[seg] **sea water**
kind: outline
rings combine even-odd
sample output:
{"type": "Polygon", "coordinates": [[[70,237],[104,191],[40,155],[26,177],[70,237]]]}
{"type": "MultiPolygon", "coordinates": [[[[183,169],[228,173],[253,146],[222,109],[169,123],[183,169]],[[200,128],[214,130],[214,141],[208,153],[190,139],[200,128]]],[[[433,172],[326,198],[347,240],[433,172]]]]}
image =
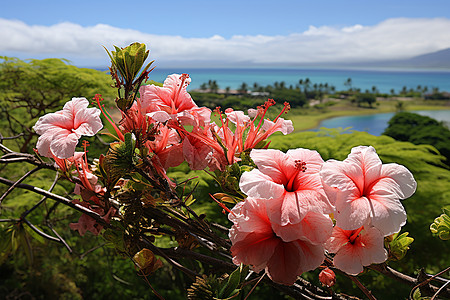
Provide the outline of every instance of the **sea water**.
{"type": "Polygon", "coordinates": [[[441,91],[450,91],[450,70],[399,69],[335,69],[313,68],[296,69],[290,68],[281,69],[257,68],[248,69],[230,68],[181,68],[163,69],[155,68],[150,75],[150,79],[161,82],[169,75],[175,73],[179,74],[184,73],[188,73],[192,80],[189,89],[198,89],[202,83],[208,83],[209,80],[215,80],[221,90],[228,87],[235,90],[245,82],[248,86],[250,90],[256,82],[260,86],[272,85],[276,82],[284,82],[286,87],[292,86],[294,87],[298,84],[300,79],[310,78],[312,88],[313,84],[328,83],[329,86],[333,86],[338,90],[348,90],[349,86],[344,85],[348,78],[351,78],[352,88],[359,88],[361,91],[370,90],[375,86],[380,93],[390,93],[392,88],[397,94],[404,86],[408,89],[416,89],[419,85],[424,88],[426,85],[431,93],[432,88],[437,88],[441,91]]]}
{"type": "MultiPolygon", "coordinates": [[[[364,131],[377,136],[381,135],[388,126],[388,121],[393,117],[395,113],[381,113],[378,114],[337,117],[322,121],[318,127],[314,131],[320,130],[321,127],[330,128],[350,128],[346,131],[356,130],[357,131],[364,131]]],[[[411,113],[416,113],[425,116],[427,116],[442,122],[448,126],[450,123],[450,110],[425,110],[421,111],[411,111],[411,113]]]]}

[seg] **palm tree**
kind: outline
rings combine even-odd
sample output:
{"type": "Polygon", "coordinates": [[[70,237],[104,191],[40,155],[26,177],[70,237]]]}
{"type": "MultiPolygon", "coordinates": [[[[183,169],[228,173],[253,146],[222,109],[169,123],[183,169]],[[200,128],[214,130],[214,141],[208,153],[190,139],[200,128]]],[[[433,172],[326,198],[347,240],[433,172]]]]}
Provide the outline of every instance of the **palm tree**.
{"type": "Polygon", "coordinates": [[[348,90],[351,91],[353,90],[352,85],[352,80],[349,76],[349,79],[348,77],[344,84],[347,88],[348,86],[348,90]]]}
{"type": "Polygon", "coordinates": [[[209,83],[209,88],[212,93],[217,93],[217,92],[219,88],[218,84],[217,84],[216,80],[210,80],[209,83]]]}
{"type": "Polygon", "coordinates": [[[206,83],[202,83],[200,86],[200,90],[204,91],[208,89],[208,88],[206,83]]]}
{"type": "Polygon", "coordinates": [[[371,90],[373,94],[377,94],[378,92],[378,90],[376,86],[372,86],[371,90]]]}
{"type": "Polygon", "coordinates": [[[244,94],[247,94],[248,87],[247,83],[243,82],[240,86],[238,90],[240,90],[238,91],[244,94]]]}

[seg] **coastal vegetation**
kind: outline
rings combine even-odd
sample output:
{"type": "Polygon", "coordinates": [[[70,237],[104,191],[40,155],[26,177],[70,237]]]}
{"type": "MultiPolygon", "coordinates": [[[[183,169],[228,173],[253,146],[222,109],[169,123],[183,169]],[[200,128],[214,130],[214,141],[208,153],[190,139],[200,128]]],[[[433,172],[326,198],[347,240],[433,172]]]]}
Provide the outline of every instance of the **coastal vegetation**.
{"type": "MultiPolygon", "coordinates": [[[[446,268],[450,259],[449,243],[432,236],[428,228],[443,206],[450,204],[450,171],[444,163],[447,149],[444,144],[449,135],[433,121],[401,113],[390,124],[385,136],[378,137],[363,133],[342,134],[337,130],[324,130],[317,132],[298,132],[305,129],[316,127],[321,119],[337,116],[421,109],[439,109],[448,105],[446,94],[434,89],[428,98],[428,88],[420,87],[387,95],[379,93],[375,87],[367,91],[359,91],[350,78],[346,82],[347,91],[339,91],[325,83],[312,83],[308,78],[300,79],[297,86],[287,86],[281,81],[265,87],[243,83],[238,90],[222,89],[212,80],[190,94],[197,104],[213,109],[217,106],[244,110],[257,107],[272,97],[280,106],[287,100],[293,109],[284,117],[291,119],[297,132],[287,136],[273,136],[270,148],[286,151],[298,147],[317,150],[324,160],[332,159],[343,160],[352,148],[358,145],[373,145],[384,163],[396,163],[406,166],[413,174],[419,187],[415,195],[403,203],[408,213],[408,224],[402,229],[414,238],[406,258],[389,264],[395,268],[408,274],[428,276],[446,268]],[[410,120],[415,120],[414,129],[407,127],[410,120]],[[426,136],[426,132],[433,132],[431,138],[426,136]],[[442,136],[444,141],[438,141],[436,136],[442,136]],[[412,135],[404,136],[405,131],[412,135]]],[[[68,245],[62,245],[43,238],[27,226],[23,226],[22,239],[8,251],[6,243],[0,244],[0,292],[9,298],[86,299],[152,299],[149,284],[166,299],[185,299],[185,292],[193,281],[177,269],[167,264],[150,277],[140,275],[127,255],[119,255],[110,239],[88,233],[82,238],[66,225],[77,221],[81,214],[49,200],[42,206],[34,206],[43,199],[32,192],[15,189],[1,203],[0,240],[8,239],[7,221],[26,219],[40,229],[63,236],[68,245]]],[[[110,87],[113,82],[106,72],[77,68],[57,59],[24,61],[4,57],[0,66],[0,144],[15,151],[32,154],[37,137],[32,128],[40,116],[58,110],[71,97],[84,96],[90,100],[97,92],[102,94],[108,108],[116,96],[110,87]]],[[[210,195],[220,191],[217,182],[206,172],[192,170],[184,163],[168,170],[168,176],[185,183],[179,189],[196,201],[191,205],[202,218],[231,226],[221,208],[211,201],[210,195]]],[[[20,180],[22,174],[35,173],[27,177],[25,183],[69,197],[74,184],[56,180],[50,170],[34,173],[35,166],[3,163],[0,165],[1,177],[7,177],[12,181],[20,180]]],[[[372,270],[368,270],[359,279],[381,299],[405,299],[412,287],[398,283],[372,270]]],[[[344,274],[337,274],[338,278],[335,292],[347,292],[364,298],[363,293],[344,274]]],[[[90,138],[90,157],[107,152],[109,137],[105,135],[102,139],[90,138]]],[[[270,286],[260,284],[253,292],[252,297],[263,299],[274,299],[270,286]]],[[[180,263],[196,270],[209,268],[188,258],[180,258],[180,263]]],[[[302,275],[308,280],[319,285],[316,272],[302,275]]],[[[177,246],[177,240],[168,238],[158,242],[167,246],[177,246]]],[[[8,188],[0,184],[0,193],[4,194],[8,188]]],[[[122,116],[111,110],[117,122],[122,116]]],[[[5,148],[1,148],[2,158],[6,157],[5,148]]],[[[188,243],[188,237],[176,237],[188,243]]],[[[291,299],[283,295],[277,299],[291,299]]],[[[246,286],[246,295],[252,286],[246,286]]]]}
{"type": "Polygon", "coordinates": [[[393,117],[389,122],[389,125],[386,129],[383,134],[391,137],[399,141],[406,141],[415,144],[426,144],[434,146],[446,159],[446,164],[450,166],[450,130],[440,122],[437,121],[429,117],[407,112],[400,112],[393,117]]]}

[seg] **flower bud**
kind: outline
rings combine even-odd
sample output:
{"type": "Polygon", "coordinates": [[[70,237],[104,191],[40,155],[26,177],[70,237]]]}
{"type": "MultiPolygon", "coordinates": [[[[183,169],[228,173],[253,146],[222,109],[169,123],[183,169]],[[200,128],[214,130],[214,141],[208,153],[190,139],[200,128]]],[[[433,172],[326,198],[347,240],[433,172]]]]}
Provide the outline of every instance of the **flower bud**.
{"type": "Polygon", "coordinates": [[[331,287],[335,284],[336,280],[335,273],[331,270],[332,269],[326,268],[325,269],[321,271],[319,275],[319,279],[323,286],[330,287],[331,287]]]}

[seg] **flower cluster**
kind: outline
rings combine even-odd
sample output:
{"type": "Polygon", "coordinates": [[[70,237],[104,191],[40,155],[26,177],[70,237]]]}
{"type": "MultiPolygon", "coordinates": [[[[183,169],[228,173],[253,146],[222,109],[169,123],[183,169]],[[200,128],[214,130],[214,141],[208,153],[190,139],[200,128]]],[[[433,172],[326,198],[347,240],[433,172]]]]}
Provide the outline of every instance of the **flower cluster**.
{"type": "MultiPolygon", "coordinates": [[[[384,237],[400,231],[406,220],[406,213],[400,201],[411,196],[417,188],[413,176],[405,167],[395,164],[382,164],[373,147],[362,146],[354,148],[344,161],[329,160],[325,163],[317,151],[299,148],[283,152],[269,148],[266,139],[276,131],[286,135],[294,131],[292,122],[281,117],[290,107],[286,102],[278,115],[273,120],[267,119],[267,110],[276,103],[271,99],[256,109],[249,110],[248,114],[228,108],[223,113],[219,107],[215,111],[218,120],[213,123],[210,109],[197,106],[186,89],[191,80],[187,74],[174,74],[167,77],[162,87],[148,84],[139,88],[139,97],[130,96],[121,108],[122,118],[117,126],[100,103],[100,95],[95,98],[100,109],[89,108],[86,98],[74,98],[65,105],[64,110],[41,117],[33,128],[40,135],[37,146],[38,154],[53,158],[65,176],[77,184],[75,191],[84,201],[74,200],[75,204],[88,208],[108,222],[111,217],[123,218],[132,202],[139,208],[170,198],[172,191],[164,190],[158,195],[152,194],[153,184],[171,188],[175,185],[166,175],[167,168],[177,166],[186,161],[191,169],[226,173],[228,167],[245,162],[256,168],[238,175],[239,195],[246,195],[229,213],[228,218],[233,224],[229,232],[233,263],[249,265],[257,272],[264,270],[273,281],[291,286],[303,272],[318,268],[326,260],[328,266],[337,268],[349,274],[355,275],[363,271],[363,267],[375,263],[383,263],[388,257],[383,245],[384,237]],[[81,135],[93,136],[102,128],[100,111],[111,124],[119,141],[111,144],[108,153],[100,158],[95,169],[87,163],[87,151],[79,153],[74,151],[81,135]],[[127,190],[127,181],[139,182],[150,187],[146,192],[131,188],[127,190]],[[112,208],[109,197],[118,196],[121,207],[112,208]],[[140,174],[133,179],[127,172],[140,174]],[[101,183],[97,176],[102,176],[101,183]]],[[[89,216],[83,215],[78,222],[69,226],[83,235],[87,230],[97,235],[103,227],[89,216]]],[[[325,285],[332,285],[334,281],[332,270],[328,270],[320,276],[325,285]]],[[[153,223],[147,226],[154,230],[153,223]]]]}
{"type": "Polygon", "coordinates": [[[297,276],[308,270],[313,270],[323,263],[326,253],[335,254],[333,261],[335,267],[349,274],[355,275],[363,271],[363,267],[375,263],[382,263],[388,258],[384,246],[384,237],[400,231],[406,220],[406,213],[399,200],[409,197],[415,192],[416,183],[412,175],[405,167],[395,164],[382,164],[373,147],[360,146],[352,149],[351,154],[343,162],[332,160],[324,162],[317,152],[305,149],[290,150],[286,153],[276,150],[253,150],[250,155],[258,168],[241,175],[240,188],[248,196],[244,201],[236,205],[230,213],[229,218],[233,225],[229,235],[233,245],[231,249],[234,262],[252,265],[256,271],[264,269],[272,280],[285,284],[293,284],[297,276]],[[333,228],[333,221],[332,215],[336,224],[333,228]]]}

